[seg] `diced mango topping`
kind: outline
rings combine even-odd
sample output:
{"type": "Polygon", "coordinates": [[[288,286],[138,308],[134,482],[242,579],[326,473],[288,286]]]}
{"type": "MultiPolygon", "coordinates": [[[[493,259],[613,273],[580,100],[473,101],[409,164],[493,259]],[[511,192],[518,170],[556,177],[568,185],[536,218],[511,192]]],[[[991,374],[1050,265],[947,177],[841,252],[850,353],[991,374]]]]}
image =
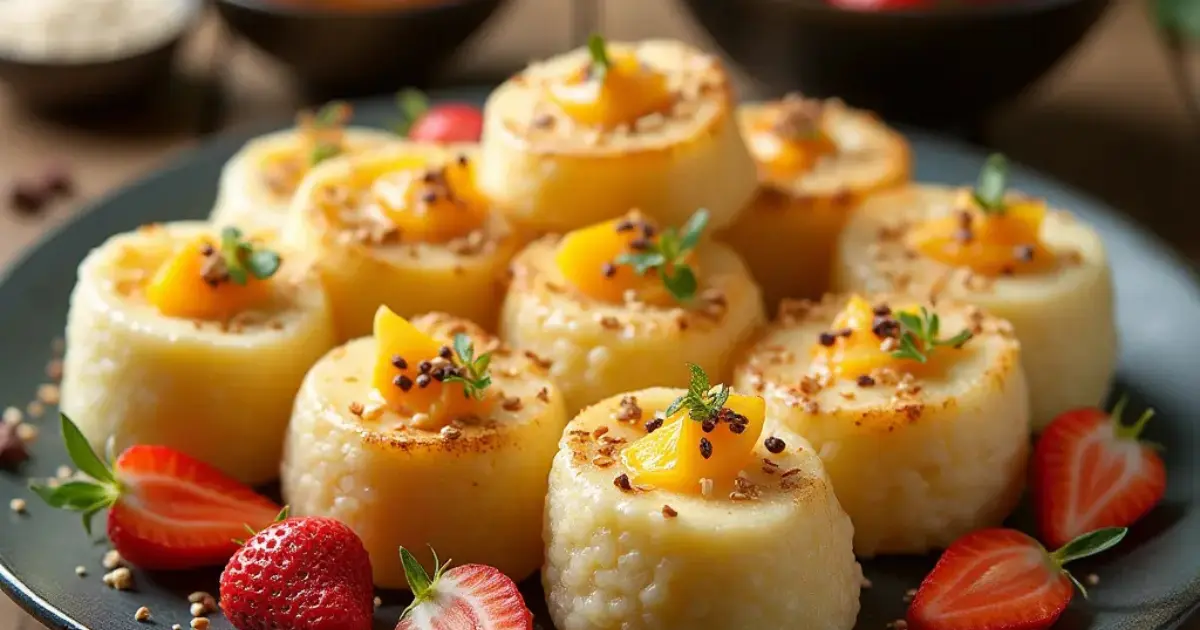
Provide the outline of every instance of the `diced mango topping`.
{"type": "Polygon", "coordinates": [[[698,282],[694,251],[707,222],[707,212],[700,211],[685,225],[683,235],[672,228],[661,231],[654,222],[634,211],[622,218],[604,222],[568,233],[559,243],[555,260],[557,266],[566,281],[583,294],[594,299],[617,304],[622,303],[630,292],[641,302],[659,305],[668,305],[674,302],[686,302],[696,291],[698,282]]]}
{"type": "Polygon", "coordinates": [[[961,209],[952,215],[927,221],[909,233],[908,244],[924,255],[945,264],[966,267],[981,275],[991,276],[1042,272],[1055,264],[1054,254],[1044,244],[1041,238],[1041,227],[1046,215],[1046,205],[1040,201],[1014,198],[1008,192],[1008,161],[1002,154],[992,154],[985,162],[974,190],[964,192],[956,205],[961,209]]]}
{"type": "Polygon", "coordinates": [[[625,124],[632,124],[638,119],[649,114],[668,111],[675,101],[664,74],[646,66],[631,52],[621,51],[610,54],[601,38],[594,36],[589,43],[590,63],[563,81],[552,84],[549,88],[549,99],[568,116],[579,123],[610,128],[625,124]]]}
{"type": "Polygon", "coordinates": [[[789,95],[757,117],[750,125],[751,131],[747,135],[747,143],[761,169],[771,176],[779,178],[792,178],[810,171],[821,157],[837,153],[838,147],[822,125],[824,107],[823,102],[794,95],[789,95]]]}
{"type": "Polygon", "coordinates": [[[385,215],[399,229],[401,240],[408,242],[442,243],[465,236],[481,227],[487,219],[488,205],[485,198],[475,185],[473,165],[464,155],[449,164],[432,166],[417,158],[411,158],[391,164],[389,170],[380,173],[371,185],[371,192],[385,215]]]}
{"type": "Polygon", "coordinates": [[[639,274],[629,265],[617,264],[616,260],[623,255],[647,250],[657,236],[658,228],[652,221],[637,214],[631,214],[624,218],[608,221],[570,232],[559,243],[556,255],[556,264],[566,280],[578,291],[591,298],[612,303],[622,303],[626,292],[633,291],[643,300],[649,296],[663,294],[661,284],[653,272],[639,274]]]}
{"type": "Polygon", "coordinates": [[[971,338],[971,333],[965,330],[948,339],[940,338],[940,321],[937,315],[916,307],[902,307],[894,310],[886,304],[873,306],[860,296],[855,295],[850,298],[842,312],[834,319],[831,329],[820,334],[813,347],[814,363],[829,369],[833,375],[842,378],[869,377],[874,370],[889,368],[903,372],[928,374],[943,371],[954,359],[953,353],[933,351],[941,347],[959,348],[971,338]]]}
{"type": "Polygon", "coordinates": [[[385,402],[397,411],[425,415],[420,428],[434,428],[444,426],[454,419],[468,415],[485,413],[490,404],[490,398],[482,397],[472,385],[458,377],[469,376],[455,357],[455,349],[440,343],[385,306],[381,306],[377,311],[374,322],[374,337],[379,347],[373,377],[373,385],[385,402]]]}
{"type": "Polygon", "coordinates": [[[918,226],[909,233],[909,244],[923,255],[946,265],[966,267],[979,274],[992,277],[996,276],[1042,272],[1054,266],[1056,256],[1043,244],[1040,234],[1041,226],[1046,214],[1046,205],[1039,201],[1021,201],[1008,204],[1002,212],[983,212],[973,201],[967,200],[967,208],[947,216],[934,219],[918,226]]]}
{"type": "Polygon", "coordinates": [[[250,243],[241,239],[241,233],[232,228],[227,228],[218,245],[210,237],[199,237],[189,242],[161,265],[146,288],[146,299],[164,315],[170,317],[206,320],[226,320],[237,314],[261,305],[270,299],[271,291],[269,280],[279,266],[278,255],[263,249],[257,249],[250,243]]]}
{"type": "Polygon", "coordinates": [[[622,451],[622,460],[633,482],[680,492],[701,493],[701,479],[711,479],[715,491],[728,493],[738,474],[753,463],[755,445],[762,433],[765,417],[765,401],[760,397],[731,394],[714,418],[696,419],[686,407],[666,419],[662,427],[631,444],[622,451]]]}

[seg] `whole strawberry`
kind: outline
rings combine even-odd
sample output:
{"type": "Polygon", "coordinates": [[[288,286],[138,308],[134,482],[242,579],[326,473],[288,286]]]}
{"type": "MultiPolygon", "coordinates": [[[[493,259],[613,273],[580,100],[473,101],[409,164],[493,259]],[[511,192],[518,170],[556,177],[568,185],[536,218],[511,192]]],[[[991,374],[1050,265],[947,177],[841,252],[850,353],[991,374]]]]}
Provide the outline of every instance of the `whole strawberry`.
{"type": "Polygon", "coordinates": [[[368,555],[359,537],[346,525],[334,519],[322,517],[297,517],[274,524],[251,537],[229,561],[220,578],[220,599],[223,613],[238,630],[368,630],[372,627],[373,597],[372,569],[368,555]]]}

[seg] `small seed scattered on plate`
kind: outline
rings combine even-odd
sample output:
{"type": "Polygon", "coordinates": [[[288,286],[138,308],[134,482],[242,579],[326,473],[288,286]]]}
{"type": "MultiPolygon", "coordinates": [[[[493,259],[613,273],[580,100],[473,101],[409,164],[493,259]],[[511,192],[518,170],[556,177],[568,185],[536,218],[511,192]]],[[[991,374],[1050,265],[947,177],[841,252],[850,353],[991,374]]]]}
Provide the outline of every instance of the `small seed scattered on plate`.
{"type": "Polygon", "coordinates": [[[134,617],[136,621],[143,622],[148,621],[151,616],[151,612],[147,607],[143,606],[138,609],[135,613],[134,617]]]}
{"type": "Polygon", "coordinates": [[[27,505],[26,500],[18,498],[13,498],[10,502],[9,506],[12,511],[18,514],[26,514],[27,505]]]}
{"type": "Polygon", "coordinates": [[[207,630],[210,624],[209,619],[201,617],[191,619],[190,626],[193,630],[207,630]]]}

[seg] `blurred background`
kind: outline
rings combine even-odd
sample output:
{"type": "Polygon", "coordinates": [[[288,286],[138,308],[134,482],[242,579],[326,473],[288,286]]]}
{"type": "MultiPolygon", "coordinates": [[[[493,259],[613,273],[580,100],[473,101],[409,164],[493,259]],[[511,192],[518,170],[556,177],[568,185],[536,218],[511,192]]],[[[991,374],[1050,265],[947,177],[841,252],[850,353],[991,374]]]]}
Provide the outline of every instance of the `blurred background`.
{"type": "MultiPolygon", "coordinates": [[[[926,127],[996,149],[1106,201],[1166,237],[1195,262],[1200,261],[1197,183],[1200,179],[1200,0],[0,0],[0,268],[6,267],[24,248],[95,200],[148,172],[209,134],[288,121],[298,108],[334,96],[384,94],[404,86],[491,85],[531,60],[575,47],[594,29],[613,39],[674,37],[722,52],[733,63],[744,98],[775,96],[796,88],[814,96],[841,96],[852,104],[879,110],[888,120],[926,127]],[[30,182],[57,182],[61,200],[30,205],[23,192],[30,182]]],[[[0,628],[30,630],[38,626],[0,596],[0,628]]]]}

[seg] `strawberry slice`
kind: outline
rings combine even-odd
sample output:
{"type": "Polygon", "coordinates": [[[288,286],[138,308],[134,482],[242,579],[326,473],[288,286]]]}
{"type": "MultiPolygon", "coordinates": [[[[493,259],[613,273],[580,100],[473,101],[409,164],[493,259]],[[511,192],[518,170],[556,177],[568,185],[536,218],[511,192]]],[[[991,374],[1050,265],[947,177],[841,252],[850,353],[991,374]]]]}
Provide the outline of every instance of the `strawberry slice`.
{"type": "Polygon", "coordinates": [[[434,551],[435,574],[431,580],[419,562],[408,550],[401,547],[400,552],[407,579],[415,599],[402,615],[395,630],[459,630],[468,629],[509,630],[533,630],[533,615],[528,609],[515,583],[497,569],[486,565],[468,564],[446,570],[450,563],[440,564],[434,551]]]}
{"type": "Polygon", "coordinates": [[[1154,447],[1138,441],[1138,437],[1155,412],[1148,410],[1132,425],[1124,425],[1120,419],[1128,401],[1122,397],[1110,415],[1093,408],[1074,410],[1061,414],[1043,432],[1033,452],[1031,477],[1032,489],[1042,539],[1047,545],[1058,546],[1086,532],[1105,527],[1127,527],[1139,520],[1159,502],[1166,490],[1166,475],[1164,463],[1154,447]]]}
{"type": "Polygon", "coordinates": [[[996,528],[976,531],[958,539],[946,550],[932,571],[921,584],[908,613],[907,619],[910,630],[1039,630],[1050,627],[1064,611],[1073,596],[1072,582],[1086,595],[1084,587],[1062,567],[1068,562],[1099,553],[1116,545],[1128,531],[1123,528],[1102,529],[1083,535],[1052,553],[1048,553],[1034,538],[1015,530],[996,528]]]}
{"type": "Polygon", "coordinates": [[[239,548],[234,539],[244,535],[247,527],[255,529],[270,525],[281,511],[277,505],[208,464],[167,447],[136,445],[124,451],[111,466],[93,452],[81,432],[67,416],[61,415],[62,434],[68,452],[76,467],[92,479],[71,481],[54,488],[37,485],[30,486],[45,502],[54,507],[82,513],[84,528],[90,537],[92,516],[108,507],[107,534],[112,544],[125,560],[144,569],[159,570],[176,570],[223,564],[239,548]]]}
{"type": "Polygon", "coordinates": [[[394,132],[415,141],[439,143],[469,143],[478,142],[482,136],[483,120],[481,111],[475,106],[464,103],[444,103],[432,106],[426,96],[417,90],[408,89],[401,92],[397,97],[397,104],[404,119],[394,125],[394,132]]]}

